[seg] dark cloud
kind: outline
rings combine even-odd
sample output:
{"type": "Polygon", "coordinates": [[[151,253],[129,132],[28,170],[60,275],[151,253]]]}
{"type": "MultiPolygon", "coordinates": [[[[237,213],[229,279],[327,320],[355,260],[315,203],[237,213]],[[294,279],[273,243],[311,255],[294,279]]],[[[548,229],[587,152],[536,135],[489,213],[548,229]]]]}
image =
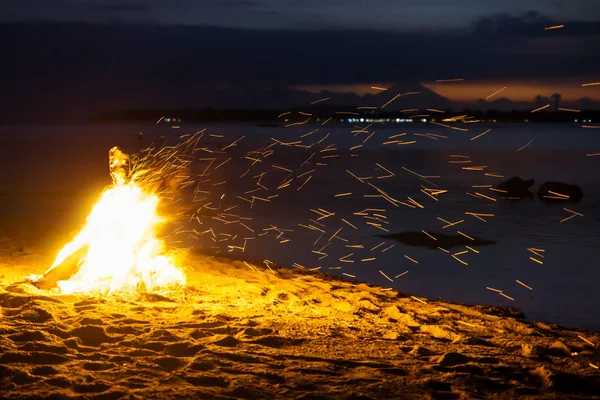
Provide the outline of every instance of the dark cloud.
{"type": "Polygon", "coordinates": [[[0,0],[0,21],[45,21],[104,22],[118,20],[127,23],[153,23],[167,25],[203,25],[222,26],[251,29],[317,30],[340,29],[360,29],[397,32],[402,31],[434,31],[465,28],[471,23],[486,15],[499,14],[507,17],[490,18],[490,23],[508,24],[512,15],[522,15],[516,19],[523,19],[522,13],[532,10],[558,22],[569,24],[573,21],[593,21],[600,13],[600,2],[596,0],[575,0],[559,3],[542,0],[513,0],[493,1],[471,0],[412,0],[408,1],[386,0],[165,0],[0,0]],[[276,19],[264,11],[275,13],[276,19]]]}
{"type": "Polygon", "coordinates": [[[79,8],[91,11],[98,12],[96,11],[112,13],[117,12],[140,12],[148,10],[148,5],[141,1],[130,1],[118,0],[108,1],[104,0],[106,1],[86,4],[87,3],[74,3],[72,6],[75,8],[79,8]]]}
{"type": "Polygon", "coordinates": [[[553,35],[555,36],[579,36],[600,35],[600,21],[571,21],[566,24],[564,28],[555,30],[549,32],[544,28],[562,24],[562,22],[541,14],[536,11],[528,11],[520,15],[497,14],[479,19],[473,26],[473,30],[476,35],[493,36],[498,38],[519,37],[537,37],[553,35]]]}
{"type": "Polygon", "coordinates": [[[0,25],[0,51],[5,62],[0,63],[0,86],[5,94],[0,101],[3,113],[25,110],[94,112],[106,108],[159,106],[195,106],[215,104],[226,105],[226,97],[217,87],[225,84],[233,88],[239,98],[250,99],[259,95],[273,104],[285,104],[285,85],[368,83],[377,82],[399,82],[409,84],[446,78],[462,77],[469,80],[485,80],[536,79],[542,77],[558,81],[578,77],[597,76],[600,52],[594,51],[600,44],[600,35],[570,33],[567,41],[539,40],[558,36],[550,30],[541,39],[532,28],[540,29],[548,20],[545,16],[529,14],[513,19],[496,16],[479,20],[474,31],[443,35],[382,32],[363,30],[294,31],[290,30],[270,31],[194,26],[62,23],[16,23],[0,25]],[[267,94],[258,89],[265,86],[281,88],[267,94]]]}

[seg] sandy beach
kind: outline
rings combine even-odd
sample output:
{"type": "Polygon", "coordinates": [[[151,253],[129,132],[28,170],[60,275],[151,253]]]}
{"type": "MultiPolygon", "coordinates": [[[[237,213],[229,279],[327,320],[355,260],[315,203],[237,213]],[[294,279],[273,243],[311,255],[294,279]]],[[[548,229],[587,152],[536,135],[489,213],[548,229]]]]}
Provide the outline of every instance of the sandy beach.
{"type": "Polygon", "coordinates": [[[598,376],[600,332],[527,321],[518,310],[487,306],[470,306],[410,296],[369,284],[347,281],[317,272],[286,269],[191,254],[186,259],[189,287],[178,291],[122,297],[99,297],[58,294],[21,283],[27,274],[41,272],[21,249],[2,250],[0,298],[0,384],[3,398],[117,399],[124,398],[204,398],[223,399],[242,398],[365,399],[369,398],[438,399],[502,398],[587,399],[598,398],[600,383],[598,376]]]}

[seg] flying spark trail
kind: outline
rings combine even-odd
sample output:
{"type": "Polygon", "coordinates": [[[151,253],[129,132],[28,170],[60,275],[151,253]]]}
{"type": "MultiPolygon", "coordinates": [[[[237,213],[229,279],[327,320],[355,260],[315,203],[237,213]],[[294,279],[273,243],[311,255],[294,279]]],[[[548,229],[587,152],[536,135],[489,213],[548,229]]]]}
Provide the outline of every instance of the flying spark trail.
{"type": "Polygon", "coordinates": [[[486,97],[486,101],[487,100],[501,92],[507,88],[508,87],[504,87],[500,89],[486,97]]]}
{"type": "Polygon", "coordinates": [[[520,152],[521,151],[527,147],[532,143],[534,139],[532,138],[529,142],[517,150],[517,152],[520,152]]]}
{"type": "Polygon", "coordinates": [[[394,280],[387,275],[381,270],[378,270],[380,274],[384,276],[385,278],[391,282],[394,282],[394,280]]]}
{"type": "Polygon", "coordinates": [[[380,107],[383,109],[384,108],[398,98],[402,96],[402,94],[398,93],[400,94],[398,94],[390,100],[380,107]]]}
{"type": "Polygon", "coordinates": [[[482,133],[471,138],[470,140],[475,140],[483,136],[492,130],[493,129],[489,129],[487,130],[482,133]]]}
{"type": "Polygon", "coordinates": [[[330,100],[332,98],[328,97],[327,98],[323,98],[312,102],[311,105],[312,105],[326,101],[330,100]]]}
{"type": "Polygon", "coordinates": [[[434,81],[437,83],[455,82],[464,81],[464,78],[455,78],[453,79],[441,79],[434,81]]]}
{"type": "Polygon", "coordinates": [[[543,106],[538,108],[531,111],[531,113],[534,113],[545,109],[551,106],[549,105],[551,104],[547,104],[543,106]]]}
{"type": "Polygon", "coordinates": [[[530,290],[531,291],[533,290],[532,287],[529,286],[525,284],[519,280],[516,280],[517,283],[530,290]]]}
{"type": "Polygon", "coordinates": [[[514,298],[511,297],[507,295],[502,292],[498,292],[498,294],[512,301],[514,301],[514,298]]]}
{"type": "Polygon", "coordinates": [[[545,30],[552,30],[564,28],[565,25],[561,24],[562,25],[557,25],[546,27],[545,30]]]}

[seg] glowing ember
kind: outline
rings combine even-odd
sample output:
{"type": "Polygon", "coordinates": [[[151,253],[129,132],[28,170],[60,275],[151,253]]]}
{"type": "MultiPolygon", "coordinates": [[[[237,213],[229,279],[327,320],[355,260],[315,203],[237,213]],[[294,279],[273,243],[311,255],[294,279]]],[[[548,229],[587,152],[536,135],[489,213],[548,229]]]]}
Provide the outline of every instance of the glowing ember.
{"type": "Polygon", "coordinates": [[[111,175],[113,179],[113,185],[105,191],[91,212],[84,227],[72,241],[63,247],[45,276],[66,264],[75,263],[78,269],[67,279],[58,281],[57,285],[61,292],[66,293],[82,292],[109,293],[120,291],[131,292],[141,290],[151,291],[160,288],[185,284],[185,277],[183,273],[164,252],[162,240],[157,239],[155,231],[161,220],[157,213],[159,198],[154,194],[146,191],[136,183],[129,173],[129,157],[114,146],[109,153],[111,175]]]}

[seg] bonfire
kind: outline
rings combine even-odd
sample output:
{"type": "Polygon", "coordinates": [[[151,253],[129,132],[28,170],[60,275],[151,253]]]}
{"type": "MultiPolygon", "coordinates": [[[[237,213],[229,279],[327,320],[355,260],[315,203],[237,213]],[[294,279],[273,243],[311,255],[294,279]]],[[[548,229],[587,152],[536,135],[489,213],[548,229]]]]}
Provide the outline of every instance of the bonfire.
{"type": "Polygon", "coordinates": [[[131,171],[129,156],[115,147],[109,151],[109,164],[113,184],[106,189],[87,218],[86,224],[76,236],[59,251],[54,262],[42,277],[34,281],[38,287],[57,287],[62,294],[87,293],[108,294],[119,292],[151,291],[184,285],[185,281],[184,273],[165,252],[163,241],[157,237],[157,229],[164,220],[157,213],[160,198],[154,191],[141,185],[131,171]]]}

